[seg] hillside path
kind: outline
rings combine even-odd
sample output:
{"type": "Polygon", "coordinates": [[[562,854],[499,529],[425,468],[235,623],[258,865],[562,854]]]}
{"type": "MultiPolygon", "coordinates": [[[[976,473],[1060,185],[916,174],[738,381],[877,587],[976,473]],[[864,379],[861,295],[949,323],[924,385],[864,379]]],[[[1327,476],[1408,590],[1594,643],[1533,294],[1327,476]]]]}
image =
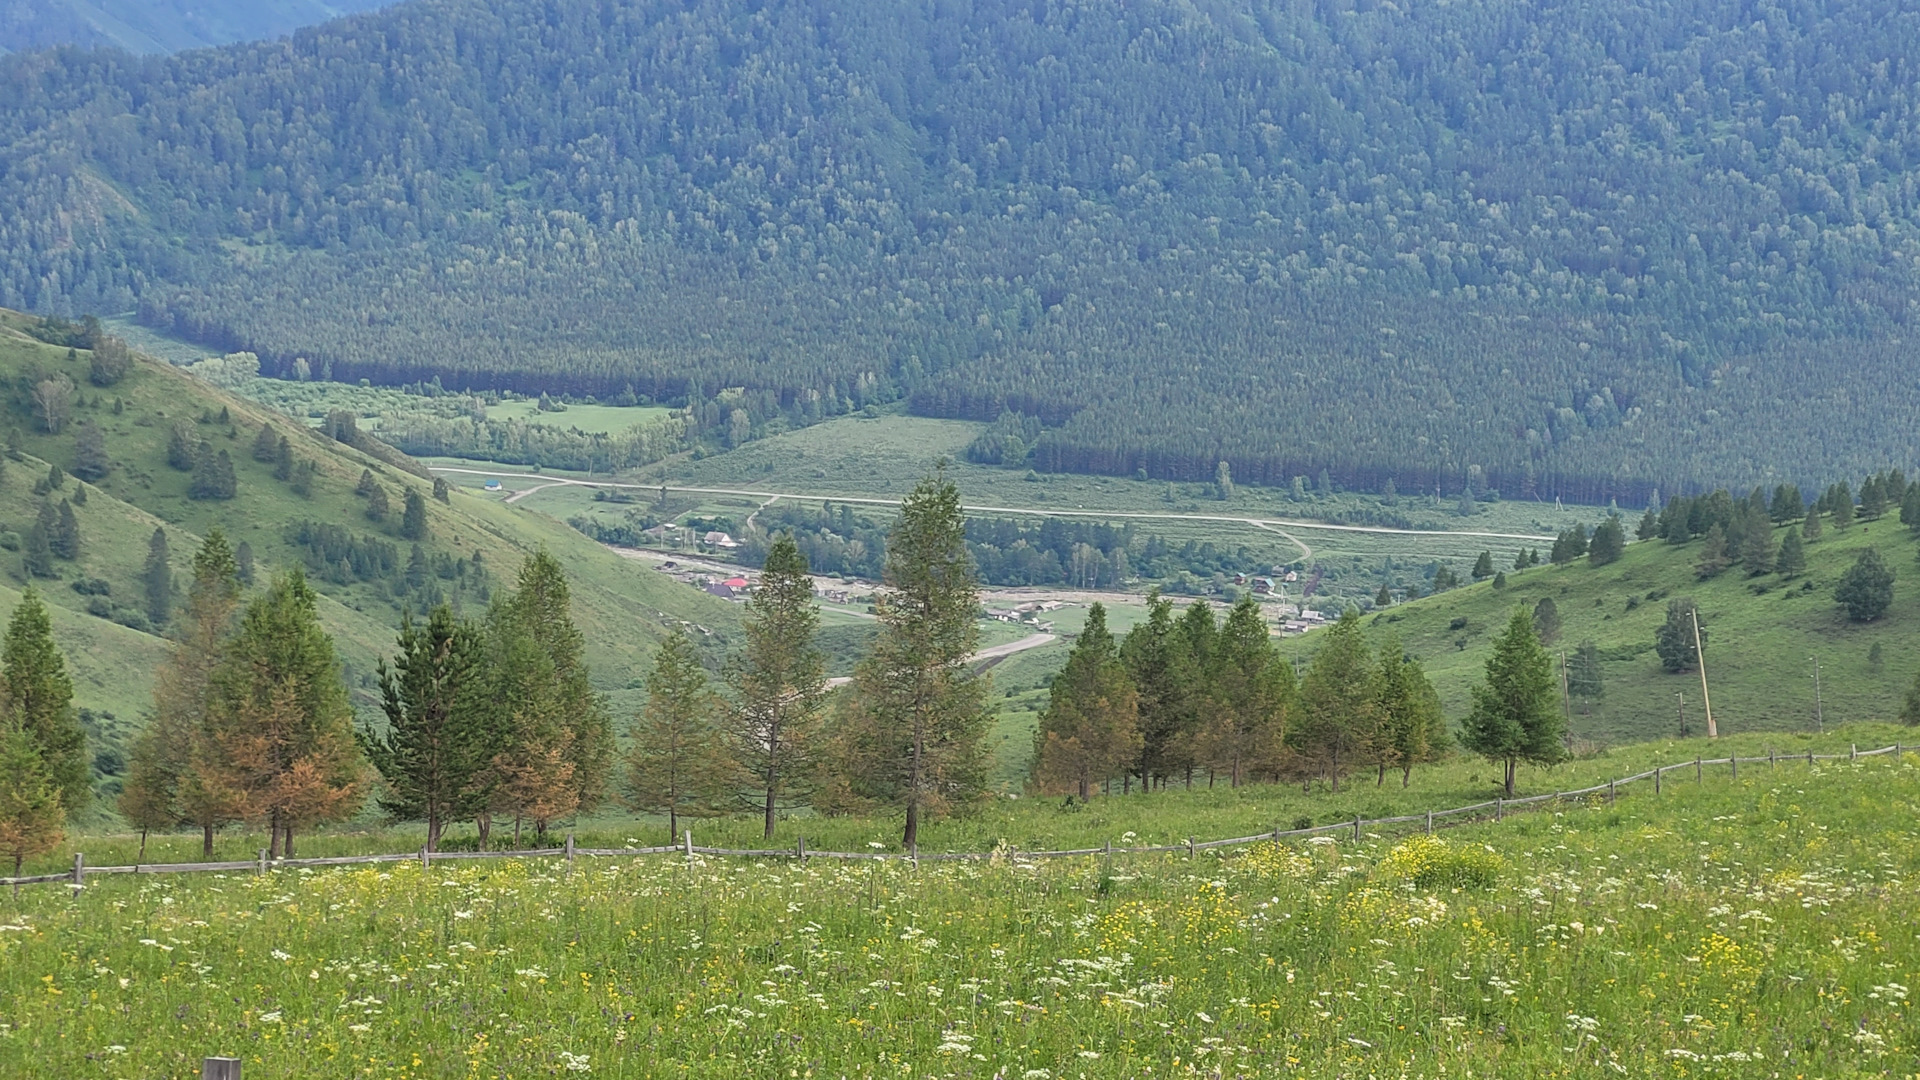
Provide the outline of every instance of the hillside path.
{"type": "MultiPolygon", "coordinates": [[[[967,664],[976,664],[984,661],[998,659],[1047,645],[1057,640],[1057,635],[1050,633],[1035,633],[1019,640],[979,650],[967,658],[967,664]]],[[[826,680],[826,685],[831,688],[847,685],[853,680],[849,677],[837,677],[826,680]]]]}

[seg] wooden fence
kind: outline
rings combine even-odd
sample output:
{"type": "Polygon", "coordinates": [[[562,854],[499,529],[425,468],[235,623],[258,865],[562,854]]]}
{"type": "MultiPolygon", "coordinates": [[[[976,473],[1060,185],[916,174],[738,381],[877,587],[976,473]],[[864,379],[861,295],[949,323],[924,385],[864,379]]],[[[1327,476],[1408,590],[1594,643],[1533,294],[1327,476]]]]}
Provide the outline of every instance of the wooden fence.
{"type": "Polygon", "coordinates": [[[416,862],[426,868],[437,862],[506,858],[559,858],[570,863],[578,857],[628,857],[682,853],[689,861],[698,856],[862,860],[946,861],[1003,858],[1031,859],[1184,853],[1190,857],[1203,850],[1349,831],[1357,840],[1368,827],[1422,825],[1425,831],[1487,817],[1498,822],[1508,813],[1556,801],[1603,794],[1612,802],[1622,786],[1650,781],[1656,794],[1662,791],[1664,775],[1692,769],[1695,781],[1704,781],[1706,766],[1727,767],[1735,779],[1742,764],[1776,767],[1782,762],[1850,761],[1890,754],[1897,759],[1907,747],[1897,744],[1863,752],[1854,746],[1847,754],[1733,756],[1667,765],[1585,788],[1514,799],[1501,799],[1417,814],[1371,819],[1356,815],[1352,821],[1222,839],[1150,846],[1116,847],[1109,842],[1101,847],[1046,851],[1012,850],[946,853],[833,852],[808,849],[803,838],[791,849],[733,849],[697,846],[689,829],[679,845],[602,849],[577,847],[570,833],[563,848],[478,852],[429,852],[424,848],[411,853],[270,860],[263,849],[254,860],[198,863],[162,863],[109,866],[86,866],[83,853],[76,852],[72,869],[61,873],[0,879],[0,887],[59,882],[81,890],[90,875],[233,871],[266,872],[277,869],[416,862]]]}

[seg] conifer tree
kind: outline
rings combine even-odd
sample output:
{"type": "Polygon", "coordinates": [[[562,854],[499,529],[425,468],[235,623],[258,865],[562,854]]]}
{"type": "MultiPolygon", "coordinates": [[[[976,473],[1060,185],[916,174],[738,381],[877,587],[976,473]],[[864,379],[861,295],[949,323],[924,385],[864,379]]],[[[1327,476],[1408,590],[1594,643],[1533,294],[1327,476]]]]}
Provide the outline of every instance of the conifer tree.
{"type": "Polygon", "coordinates": [[[273,464],[273,476],[276,481],[286,482],[291,479],[295,466],[291,443],[287,437],[279,436],[277,442],[273,464]]]}
{"type": "Polygon", "coordinates": [[[1390,606],[1392,602],[1392,598],[1387,584],[1383,582],[1376,594],[1374,600],[1375,607],[1383,607],[1390,606]]]}
{"type": "Polygon", "coordinates": [[[1555,601],[1550,597],[1544,597],[1536,604],[1531,617],[1537,635],[1543,646],[1553,644],[1558,638],[1562,628],[1562,620],[1555,601]]]}
{"type": "Polygon", "coordinates": [[[370,469],[364,468],[356,484],[354,491],[356,495],[364,498],[371,495],[378,485],[370,469]]]}
{"type": "Polygon", "coordinates": [[[1772,572],[1776,548],[1773,543],[1771,519],[1764,510],[1750,509],[1748,513],[1747,530],[1742,544],[1741,562],[1749,576],[1758,576],[1772,572]]]}
{"type": "Polygon", "coordinates": [[[1847,611],[1850,620],[1857,622],[1873,621],[1885,613],[1892,604],[1894,573],[1876,549],[1868,548],[1860,553],[1854,565],[1845,573],[1836,589],[1835,598],[1847,611]]]}
{"type": "Polygon", "coordinates": [[[148,551],[142,575],[147,617],[154,626],[164,626],[171,616],[172,602],[172,585],[169,546],[164,528],[157,526],[150,538],[148,551]]]}
{"type": "Polygon", "coordinates": [[[166,457],[170,467],[179,471],[187,472],[194,470],[198,457],[198,440],[183,423],[175,423],[168,430],[166,457]]]}
{"type": "Polygon", "coordinates": [[[75,457],[72,473],[85,481],[96,482],[108,475],[111,466],[102,431],[95,422],[88,420],[79,426],[75,441],[75,457]]]}
{"type": "Polygon", "coordinates": [[[764,836],[772,838],[779,808],[804,804],[814,780],[814,758],[818,754],[825,695],[825,658],[816,645],[819,621],[807,562],[790,532],[776,535],[764,559],[761,578],[746,603],[745,647],[728,670],[735,693],[726,718],[732,757],[742,765],[742,784],[764,816],[764,836]]]}
{"type": "Polygon", "coordinates": [[[222,449],[216,452],[202,442],[193,468],[188,491],[189,497],[196,500],[226,500],[234,498],[237,493],[237,478],[228,450],[222,449]]]}
{"type": "Polygon", "coordinates": [[[1491,551],[1483,551],[1476,560],[1471,570],[1471,576],[1476,581],[1486,580],[1495,573],[1491,551]]]}
{"type": "Polygon", "coordinates": [[[1584,641],[1575,651],[1570,661],[1568,671],[1568,694],[1583,703],[1583,710],[1590,711],[1592,705],[1604,698],[1604,676],[1598,649],[1593,641],[1584,641]]]}
{"type": "Polygon", "coordinates": [[[351,710],[331,639],[318,624],[316,595],[297,568],[277,580],[248,606],[212,680],[211,710],[218,743],[237,788],[245,794],[247,817],[269,824],[271,854],[292,857],[295,832],[310,825],[347,818],[360,808],[365,785],[364,762],[354,735],[351,710]]]}
{"type": "Polygon", "coordinates": [[[1391,638],[1380,646],[1375,672],[1373,707],[1377,719],[1376,750],[1380,772],[1378,783],[1383,782],[1386,769],[1395,767],[1402,772],[1403,788],[1409,786],[1411,770],[1417,764],[1432,761],[1444,754],[1450,742],[1440,699],[1418,662],[1406,656],[1399,642],[1391,638]]]}
{"type": "Polygon", "coordinates": [[[1463,748],[1504,766],[1503,788],[1508,798],[1514,795],[1517,762],[1526,761],[1545,765],[1564,759],[1565,720],[1560,711],[1550,658],[1540,643],[1528,611],[1518,608],[1505,631],[1495,642],[1486,666],[1486,681],[1472,688],[1472,708],[1462,727],[1463,748]]]}
{"type": "Polygon", "coordinates": [[[1868,477],[1861,486],[1859,497],[1859,516],[1864,520],[1874,520],[1885,514],[1890,501],[1880,477],[1868,477]]]}
{"type": "Polygon", "coordinates": [[[53,563],[53,553],[51,543],[51,533],[57,526],[57,518],[53,518],[51,507],[43,503],[39,518],[29,530],[23,545],[23,568],[28,578],[50,578],[58,576],[53,563]]]}
{"type": "Polygon", "coordinates": [[[1655,538],[1658,534],[1659,525],[1657,513],[1650,506],[1643,515],[1636,529],[1636,539],[1644,541],[1655,538]]]}
{"type": "Polygon", "coordinates": [[[1299,688],[1298,720],[1288,725],[1285,742],[1307,768],[1328,780],[1333,791],[1338,791],[1342,772],[1353,767],[1377,737],[1372,664],[1362,636],[1358,612],[1349,608],[1334,625],[1321,632],[1322,644],[1299,688]]]}
{"type": "Polygon", "coordinates": [[[1714,577],[1725,570],[1730,563],[1724,529],[1716,522],[1707,532],[1700,555],[1695,565],[1696,576],[1704,580],[1714,577]]]}
{"type": "Polygon", "coordinates": [[[1677,598],[1669,601],[1665,621],[1656,631],[1655,648],[1665,670],[1672,674],[1692,670],[1698,666],[1700,649],[1696,649],[1695,626],[1697,619],[1698,643],[1701,650],[1709,643],[1708,622],[1698,616],[1694,601],[1689,598],[1677,598]]]}
{"type": "Polygon", "coordinates": [[[212,715],[213,674],[219,665],[240,597],[234,558],[220,529],[211,529],[193,560],[193,577],[170,657],[155,674],[153,715],[133,746],[119,809],[144,832],[184,824],[202,828],[204,857],[212,858],[214,831],[245,816],[245,796],[219,742],[212,715]]]}
{"type": "Polygon", "coordinates": [[[433,495],[435,499],[446,504],[450,504],[452,487],[444,477],[436,476],[433,483],[433,495]]]}
{"type": "Polygon", "coordinates": [[[390,512],[390,502],[385,487],[376,483],[367,496],[364,511],[366,517],[377,524],[385,522],[390,512]]]}
{"type": "Polygon", "coordinates": [[[1183,718],[1188,714],[1185,702],[1188,684],[1182,673],[1186,658],[1177,646],[1171,602],[1155,588],[1147,596],[1147,618],[1133,626],[1120,646],[1120,656],[1137,695],[1137,711],[1142,741],[1140,756],[1131,771],[1142,781],[1143,791],[1149,789],[1154,780],[1172,776],[1181,738],[1183,718]]]}
{"type": "Polygon", "coordinates": [[[1833,524],[1836,529],[1843,532],[1848,529],[1855,516],[1855,506],[1854,499],[1848,484],[1843,481],[1832,485],[1829,510],[1833,518],[1833,524]]]}
{"type": "Polygon", "coordinates": [[[31,735],[8,718],[0,720],[0,856],[12,857],[12,876],[18,877],[25,859],[54,850],[64,838],[63,826],[67,812],[61,801],[61,791],[31,735]]]}
{"type": "Polygon", "coordinates": [[[87,737],[72,704],[73,689],[62,654],[53,640],[49,612],[36,590],[27,588],[13,611],[0,652],[0,684],[7,722],[30,737],[67,814],[76,815],[86,808],[90,793],[90,759],[87,753],[87,737]]]}
{"type": "Polygon", "coordinates": [[[1617,561],[1624,552],[1625,538],[1624,529],[1620,517],[1610,514],[1595,528],[1588,546],[1588,558],[1591,566],[1602,566],[1617,561]]]}
{"type": "Polygon", "coordinates": [[[1196,754],[1211,770],[1227,772],[1231,786],[1237,787],[1251,771],[1271,775],[1277,770],[1296,690],[1291,664],[1276,655],[1258,604],[1250,597],[1242,597],[1231,610],[1213,641],[1212,659],[1207,671],[1210,711],[1198,724],[1196,754]]]}
{"type": "Polygon", "coordinates": [[[54,520],[55,524],[49,535],[49,543],[54,556],[72,562],[80,557],[82,540],[80,526],[70,500],[62,499],[54,520]]]}
{"type": "Polygon", "coordinates": [[[848,756],[853,792],[904,811],[903,845],[915,848],[921,818],[975,798],[985,783],[986,677],[973,674],[968,661],[979,638],[974,618],[978,595],[957,488],[942,470],[920,482],[906,497],[888,541],[884,591],[876,605],[881,630],[869,656],[857,668],[850,702],[848,756]]]}
{"type": "Polygon", "coordinates": [[[424,497],[417,490],[407,488],[403,500],[404,507],[400,532],[403,538],[414,541],[422,541],[427,538],[428,530],[427,510],[424,497]]]}
{"type": "Polygon", "coordinates": [[[1806,570],[1805,550],[1800,531],[1789,527],[1785,532],[1774,565],[1775,570],[1782,578],[1793,578],[1806,570]]]}
{"type": "Polygon", "coordinates": [[[689,637],[676,627],[663,640],[647,680],[648,702],[633,724],[624,786],[627,804],[638,812],[663,813],[668,817],[669,844],[678,842],[681,818],[710,816],[723,812],[723,802],[737,778],[739,763],[733,760],[715,718],[722,705],[711,691],[689,637]]]}
{"type": "Polygon", "coordinates": [[[1083,801],[1091,797],[1093,786],[1123,772],[1137,760],[1143,743],[1138,725],[1138,699],[1107,625],[1104,605],[1095,602],[1065,664],[1049,688],[1049,700],[1038,724],[1033,768],[1035,785],[1045,792],[1073,788],[1083,801]]]}
{"type": "Polygon", "coordinates": [[[1821,513],[1817,507],[1808,511],[1804,516],[1801,532],[1804,540],[1809,543],[1819,540],[1823,531],[1821,513]]]}
{"type": "Polygon", "coordinates": [[[445,825],[480,810],[478,774],[487,764],[488,735],[484,728],[490,717],[484,662],[484,644],[477,627],[456,618],[448,605],[436,605],[423,627],[404,614],[398,637],[398,653],[391,666],[382,660],[378,670],[387,730],[382,734],[365,727],[359,734],[361,748],[386,783],[379,805],[398,821],[426,821],[428,851],[438,851],[445,825]]]}
{"type": "Polygon", "coordinates": [[[263,424],[257,433],[251,448],[251,454],[254,460],[264,463],[271,463],[277,459],[280,437],[270,424],[263,424]]]}

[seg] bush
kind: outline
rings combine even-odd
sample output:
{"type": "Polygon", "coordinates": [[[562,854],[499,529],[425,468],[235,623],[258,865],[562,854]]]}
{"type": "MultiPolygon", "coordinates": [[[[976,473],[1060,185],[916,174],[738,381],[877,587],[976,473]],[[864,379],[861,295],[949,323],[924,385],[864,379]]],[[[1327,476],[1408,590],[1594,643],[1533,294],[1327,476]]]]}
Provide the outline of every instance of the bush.
{"type": "Polygon", "coordinates": [[[1395,847],[1381,863],[1383,871],[1389,875],[1408,879],[1418,888],[1432,890],[1455,888],[1489,888],[1497,883],[1503,865],[1497,854],[1482,846],[1450,843],[1446,840],[1424,835],[1415,837],[1395,847]]]}

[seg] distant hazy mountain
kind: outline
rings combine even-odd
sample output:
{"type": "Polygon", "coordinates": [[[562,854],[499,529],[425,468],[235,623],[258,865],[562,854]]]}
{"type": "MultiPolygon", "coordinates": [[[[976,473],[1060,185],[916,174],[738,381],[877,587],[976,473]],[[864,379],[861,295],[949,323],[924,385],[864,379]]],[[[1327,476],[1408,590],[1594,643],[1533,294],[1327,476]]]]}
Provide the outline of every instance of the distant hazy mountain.
{"type": "Polygon", "coordinates": [[[904,398],[922,414],[1007,420],[978,455],[1007,465],[1197,481],[1316,482],[1421,494],[1638,500],[1657,488],[1807,482],[1920,461],[1920,387],[1907,338],[1920,334],[1920,14],[1899,0],[1757,7],[1732,0],[1320,0],[418,0],[297,31],[290,40],[132,60],[109,50],[0,58],[0,302],[47,311],[126,311],[216,348],[250,348],[277,372],[301,357],[339,377],[650,397],[692,404],[715,449],[781,426],[904,398]]]}
{"type": "Polygon", "coordinates": [[[17,51],[67,45],[123,48],[136,53],[165,53],[233,42],[276,38],[297,29],[348,14],[385,6],[393,0],[0,0],[0,51],[17,51]]]}

